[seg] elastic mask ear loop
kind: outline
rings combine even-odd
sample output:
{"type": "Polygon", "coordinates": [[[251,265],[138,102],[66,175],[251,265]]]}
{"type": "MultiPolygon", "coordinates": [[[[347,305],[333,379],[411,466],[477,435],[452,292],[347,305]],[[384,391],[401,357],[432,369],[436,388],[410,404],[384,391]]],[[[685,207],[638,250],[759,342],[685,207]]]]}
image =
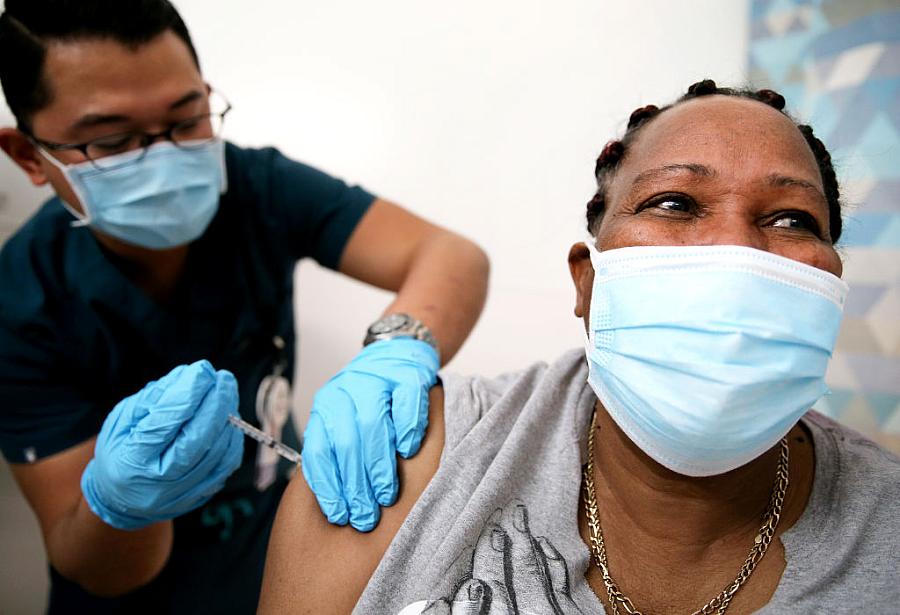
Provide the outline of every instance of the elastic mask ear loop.
{"type": "Polygon", "coordinates": [[[219,159],[219,165],[221,176],[220,195],[225,194],[228,190],[228,177],[226,159],[226,153],[225,142],[220,138],[214,142],[218,149],[219,159]]]}
{"type": "Polygon", "coordinates": [[[583,241],[584,245],[588,248],[590,256],[591,263],[596,275],[598,268],[598,263],[601,253],[601,252],[594,244],[596,238],[590,237],[583,241]]]}
{"type": "MultiPolygon", "coordinates": [[[[593,286],[591,290],[592,296],[591,304],[588,309],[587,321],[588,325],[586,331],[582,325],[583,336],[585,341],[585,347],[588,352],[594,348],[594,332],[592,326],[592,320],[590,312],[593,306],[593,286]]],[[[594,245],[595,238],[589,235],[583,242],[589,251],[592,268],[594,269],[595,280],[597,273],[597,260],[600,254],[599,250],[594,245]]]]}
{"type": "Polygon", "coordinates": [[[83,227],[89,225],[91,221],[90,211],[85,196],[73,180],[68,166],[57,160],[44,149],[41,145],[34,143],[35,146],[45,159],[58,169],[62,173],[69,185],[80,201],[83,207],[87,213],[80,212],[64,199],[60,196],[60,201],[62,205],[75,219],[69,224],[73,228],[83,227]]]}

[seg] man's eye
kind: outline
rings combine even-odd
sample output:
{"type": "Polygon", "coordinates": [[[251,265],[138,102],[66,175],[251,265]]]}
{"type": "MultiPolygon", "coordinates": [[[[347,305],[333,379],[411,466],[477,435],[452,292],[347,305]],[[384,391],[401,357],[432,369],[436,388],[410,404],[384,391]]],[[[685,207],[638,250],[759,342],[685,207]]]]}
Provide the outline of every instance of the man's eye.
{"type": "Polygon", "coordinates": [[[91,145],[106,149],[116,149],[126,146],[131,139],[132,138],[127,135],[119,137],[116,137],[94,141],[91,145]]]}
{"type": "Polygon", "coordinates": [[[88,156],[95,158],[117,154],[140,147],[140,138],[130,134],[123,135],[115,135],[92,141],[88,144],[88,156]]]}
{"type": "MultiPolygon", "coordinates": [[[[201,119],[195,118],[184,121],[178,124],[178,129],[183,130],[192,130],[197,128],[201,124],[201,119]]],[[[203,118],[204,120],[207,118],[203,118]]]]}

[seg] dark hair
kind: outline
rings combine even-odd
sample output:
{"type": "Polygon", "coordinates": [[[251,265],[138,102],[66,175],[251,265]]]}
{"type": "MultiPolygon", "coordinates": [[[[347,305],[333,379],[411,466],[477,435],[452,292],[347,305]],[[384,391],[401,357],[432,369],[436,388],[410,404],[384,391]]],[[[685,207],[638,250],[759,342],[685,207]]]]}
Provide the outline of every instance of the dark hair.
{"type": "Polygon", "coordinates": [[[714,94],[751,99],[764,103],[781,112],[795,123],[812,151],[816,160],[822,178],[825,196],[829,207],[829,227],[832,243],[836,243],[840,236],[842,228],[839,186],[830,155],[823,143],[813,134],[813,129],[807,125],[800,124],[784,111],[785,99],[778,93],[768,89],[760,90],[721,88],[712,80],[704,80],[689,86],[688,91],[675,102],[660,108],[650,105],[635,110],[630,116],[625,134],[620,140],[613,140],[606,144],[596,161],[595,172],[597,191],[587,205],[587,230],[593,234],[606,209],[606,191],[617,166],[624,157],[627,149],[643,126],[659,114],[685,101],[714,94]]]}
{"type": "Polygon", "coordinates": [[[186,26],[174,7],[166,0],[5,0],[5,11],[0,17],[0,80],[7,102],[21,129],[28,130],[32,115],[52,102],[53,93],[43,76],[43,67],[47,44],[53,41],[68,41],[82,39],[111,39],[128,46],[137,47],[148,42],[169,29],[173,31],[188,47],[198,68],[199,61],[186,26]]]}

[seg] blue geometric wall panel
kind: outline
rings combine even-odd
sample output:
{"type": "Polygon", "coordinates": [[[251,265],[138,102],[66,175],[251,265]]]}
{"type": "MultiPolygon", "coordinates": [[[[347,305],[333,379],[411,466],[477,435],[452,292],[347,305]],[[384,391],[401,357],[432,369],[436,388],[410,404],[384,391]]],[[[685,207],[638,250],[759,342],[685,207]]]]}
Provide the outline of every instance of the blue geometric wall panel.
{"type": "Polygon", "coordinates": [[[844,206],[844,233],[838,246],[844,261],[844,278],[851,286],[842,329],[827,379],[833,392],[816,407],[900,453],[900,0],[752,0],[750,71],[753,86],[774,88],[786,97],[790,111],[799,119],[811,125],[830,150],[841,183],[844,206]]]}

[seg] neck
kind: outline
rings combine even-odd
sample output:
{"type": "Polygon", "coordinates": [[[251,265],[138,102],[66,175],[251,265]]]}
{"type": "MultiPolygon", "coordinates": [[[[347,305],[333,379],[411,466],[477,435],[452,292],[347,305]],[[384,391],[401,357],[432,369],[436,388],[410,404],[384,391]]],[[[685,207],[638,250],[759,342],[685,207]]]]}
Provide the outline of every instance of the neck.
{"type": "Polygon", "coordinates": [[[159,303],[164,303],[172,297],[185,268],[189,245],[185,245],[163,250],[153,250],[125,243],[102,233],[94,232],[96,239],[113,257],[125,276],[142,289],[146,294],[159,303]]]}
{"type": "MultiPolygon", "coordinates": [[[[749,536],[751,540],[758,530],[772,492],[781,446],[776,446],[748,464],[724,474],[708,477],[690,477],[668,470],[649,457],[628,438],[598,402],[595,439],[595,476],[598,504],[603,511],[603,527],[621,535],[693,552],[698,557],[712,545],[733,540],[743,543],[749,536]]],[[[800,503],[800,513],[808,495],[807,489],[800,503]]],[[[790,495],[797,495],[797,488],[788,490],[790,495]]]]}
{"type": "MultiPolygon", "coordinates": [[[[594,440],[594,470],[595,492],[609,569],[620,590],[641,608],[660,613],[692,612],[734,582],[759,530],[775,483],[780,444],[743,467],[719,476],[697,478],[681,475],[660,466],[630,441],[598,402],[594,440]]],[[[777,535],[793,525],[803,512],[811,489],[815,465],[810,434],[798,423],[788,435],[790,455],[789,482],[775,538],[751,577],[733,598],[731,612],[754,612],[769,602],[781,578],[786,558],[777,535]]],[[[588,583],[606,604],[604,582],[599,568],[592,566],[587,573],[588,583]]],[[[579,514],[582,537],[590,545],[587,518],[582,509],[579,514]]]]}

